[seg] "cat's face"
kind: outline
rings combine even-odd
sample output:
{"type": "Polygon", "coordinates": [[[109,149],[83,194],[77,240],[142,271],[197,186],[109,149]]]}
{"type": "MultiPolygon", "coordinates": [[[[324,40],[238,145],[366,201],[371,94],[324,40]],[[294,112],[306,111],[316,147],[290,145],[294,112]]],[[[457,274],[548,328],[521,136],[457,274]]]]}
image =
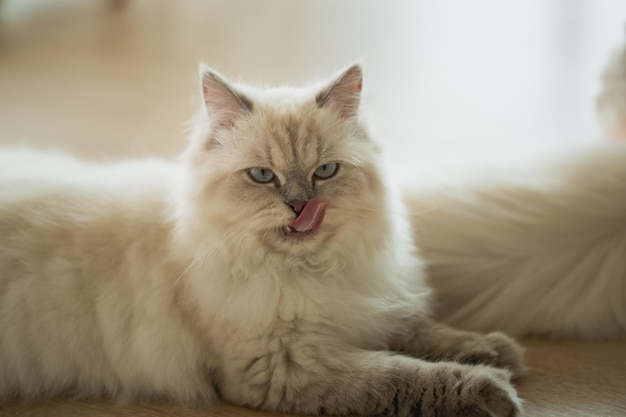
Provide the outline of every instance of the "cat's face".
{"type": "Polygon", "coordinates": [[[236,90],[212,71],[203,74],[203,92],[210,126],[195,139],[189,152],[193,176],[197,184],[194,201],[199,224],[203,215],[215,227],[224,229],[219,233],[227,241],[238,242],[240,248],[258,246],[259,250],[299,253],[326,250],[345,250],[349,242],[379,231],[367,228],[383,228],[384,189],[379,172],[379,151],[359,123],[357,117],[361,86],[361,68],[352,67],[327,87],[308,93],[283,90],[260,94],[257,98],[236,90]]]}

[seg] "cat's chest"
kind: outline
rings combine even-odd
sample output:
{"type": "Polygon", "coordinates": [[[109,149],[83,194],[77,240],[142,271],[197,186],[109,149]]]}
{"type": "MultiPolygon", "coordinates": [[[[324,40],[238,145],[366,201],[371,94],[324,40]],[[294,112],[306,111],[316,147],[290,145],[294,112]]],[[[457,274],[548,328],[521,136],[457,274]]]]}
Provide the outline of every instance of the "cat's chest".
{"type": "Polygon", "coordinates": [[[259,269],[245,277],[214,278],[205,277],[203,288],[197,285],[193,291],[203,320],[212,333],[233,335],[231,337],[263,338],[273,334],[282,337],[308,326],[318,325],[328,330],[354,327],[353,317],[363,317],[373,315],[366,298],[346,284],[346,277],[341,275],[321,277],[314,272],[281,270],[281,271],[259,269]]]}
{"type": "Polygon", "coordinates": [[[298,268],[285,262],[257,263],[254,269],[242,260],[238,263],[212,264],[202,271],[193,272],[186,292],[193,297],[198,319],[203,336],[225,362],[230,362],[235,359],[287,351],[295,346],[315,346],[332,342],[374,349],[384,346],[386,322],[389,318],[388,309],[381,308],[391,300],[383,264],[378,262],[352,268],[345,266],[334,271],[319,268],[298,268]]]}
{"type": "Polygon", "coordinates": [[[339,298],[338,294],[334,293],[315,277],[301,275],[296,277],[278,277],[271,273],[264,274],[260,271],[245,280],[236,280],[226,283],[212,286],[212,294],[207,297],[211,299],[205,306],[210,319],[219,322],[228,322],[233,327],[248,327],[253,326],[259,329],[274,325],[278,322],[290,322],[300,320],[314,321],[328,314],[332,314],[333,306],[339,298]]]}
{"type": "Polygon", "coordinates": [[[269,362],[280,361],[293,354],[316,350],[315,346],[342,343],[364,347],[378,348],[380,341],[371,339],[371,329],[378,327],[376,322],[379,317],[371,310],[364,308],[365,304],[356,302],[350,294],[338,292],[336,288],[313,285],[292,285],[291,284],[258,286],[250,284],[249,288],[241,289],[223,300],[211,320],[211,343],[221,359],[221,366],[235,370],[241,365],[241,369],[245,369],[251,358],[266,358],[269,362]]]}
{"type": "Polygon", "coordinates": [[[371,300],[335,282],[304,274],[297,277],[301,281],[273,282],[249,282],[237,288],[231,288],[231,292],[216,304],[211,313],[210,342],[216,355],[215,365],[224,380],[235,386],[260,378],[267,382],[277,373],[286,372],[290,367],[311,368],[319,361],[325,347],[341,345],[357,346],[366,349],[381,349],[386,347],[385,338],[381,331],[383,316],[371,300]]]}

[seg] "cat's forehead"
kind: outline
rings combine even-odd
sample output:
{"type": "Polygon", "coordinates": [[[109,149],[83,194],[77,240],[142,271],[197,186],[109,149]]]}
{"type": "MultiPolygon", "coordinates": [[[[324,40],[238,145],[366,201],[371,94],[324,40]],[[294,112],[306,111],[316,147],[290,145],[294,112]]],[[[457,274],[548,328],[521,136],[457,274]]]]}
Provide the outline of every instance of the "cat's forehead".
{"type": "Polygon", "coordinates": [[[318,163],[325,163],[333,161],[339,158],[341,153],[346,151],[342,143],[342,130],[338,124],[338,120],[318,108],[312,98],[308,101],[274,103],[270,105],[258,104],[242,129],[243,140],[247,142],[246,147],[256,163],[283,169],[296,166],[312,166],[318,163]]]}

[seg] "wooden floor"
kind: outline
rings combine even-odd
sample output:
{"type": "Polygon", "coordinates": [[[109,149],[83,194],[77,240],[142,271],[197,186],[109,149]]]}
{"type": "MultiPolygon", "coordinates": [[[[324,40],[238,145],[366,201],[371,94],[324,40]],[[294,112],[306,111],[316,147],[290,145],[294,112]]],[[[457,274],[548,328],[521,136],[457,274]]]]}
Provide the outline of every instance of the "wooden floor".
{"type": "MultiPolygon", "coordinates": [[[[527,357],[531,370],[528,376],[519,381],[517,385],[520,395],[525,402],[525,411],[527,417],[581,417],[585,416],[618,417],[626,417],[626,341],[602,342],[530,340],[521,341],[527,349],[527,357]]],[[[163,404],[145,404],[121,408],[105,402],[58,400],[50,402],[25,406],[20,404],[0,404],[0,415],[20,417],[139,416],[216,417],[257,417],[276,415],[225,405],[214,410],[202,409],[182,409],[163,404]]]]}
{"type": "MultiPolygon", "coordinates": [[[[598,131],[592,108],[599,74],[613,48],[621,43],[626,5],[622,0],[564,2],[522,1],[429,2],[311,1],[274,0],[268,1],[62,0],[5,0],[0,2],[0,146],[24,145],[65,150],[87,158],[154,155],[173,158],[184,146],[184,122],[194,110],[197,60],[202,59],[229,76],[264,83],[298,84],[314,77],[325,76],[361,57],[365,68],[365,92],[375,131],[385,139],[388,154],[397,175],[410,175],[416,164],[429,162],[434,154],[446,158],[515,154],[530,148],[573,145],[597,139],[598,131]]],[[[602,342],[523,340],[532,372],[517,384],[529,417],[626,416],[626,341],[602,342]]],[[[0,416],[260,416],[258,412],[226,406],[213,410],[184,410],[157,403],[118,409],[108,403],[61,400],[35,405],[0,404],[0,416]]]]}

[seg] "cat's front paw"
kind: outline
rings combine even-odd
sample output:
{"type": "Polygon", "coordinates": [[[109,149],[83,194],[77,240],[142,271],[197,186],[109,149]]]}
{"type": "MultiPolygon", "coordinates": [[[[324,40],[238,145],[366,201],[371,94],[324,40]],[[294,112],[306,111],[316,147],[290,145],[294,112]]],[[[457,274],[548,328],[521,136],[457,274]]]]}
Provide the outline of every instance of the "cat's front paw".
{"type": "Polygon", "coordinates": [[[509,382],[511,376],[506,370],[482,367],[475,367],[477,368],[467,373],[464,378],[459,384],[458,392],[460,408],[457,415],[471,417],[493,416],[504,417],[512,417],[521,415],[521,400],[518,398],[515,390],[509,382]]]}
{"type": "Polygon", "coordinates": [[[483,364],[507,369],[511,371],[514,377],[523,376],[526,372],[523,355],[524,349],[514,340],[508,336],[500,332],[493,332],[486,335],[478,334],[463,341],[459,347],[458,353],[454,359],[460,363],[471,364],[483,364]]]}
{"type": "Polygon", "coordinates": [[[464,417],[521,417],[521,401],[510,382],[511,374],[506,370],[482,366],[467,366],[450,364],[450,368],[439,374],[436,380],[434,392],[438,391],[442,394],[443,402],[437,405],[437,400],[441,401],[440,395],[433,395],[432,409],[427,401],[424,402],[420,415],[440,415],[464,417]],[[437,413],[428,412],[429,408],[437,413]]]}

